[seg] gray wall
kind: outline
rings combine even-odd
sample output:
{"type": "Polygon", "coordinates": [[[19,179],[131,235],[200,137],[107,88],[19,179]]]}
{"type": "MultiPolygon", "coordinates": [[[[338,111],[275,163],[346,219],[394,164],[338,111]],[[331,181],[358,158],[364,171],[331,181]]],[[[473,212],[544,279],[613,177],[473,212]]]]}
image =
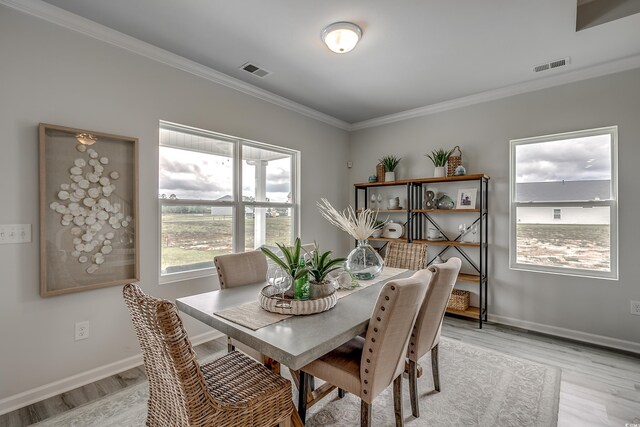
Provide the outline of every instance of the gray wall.
{"type": "Polygon", "coordinates": [[[393,153],[403,158],[399,165],[399,178],[432,177],[433,165],[422,155],[436,148],[460,145],[463,150],[463,163],[469,173],[487,173],[490,177],[490,313],[501,321],[554,333],[626,347],[628,343],[615,342],[617,339],[640,344],[640,316],[630,315],[630,299],[640,300],[640,270],[636,246],[640,238],[637,218],[640,207],[640,188],[638,184],[640,153],[640,69],[584,81],[354,132],[350,136],[350,158],[355,163],[350,175],[350,183],[365,182],[373,172],[376,160],[383,155],[393,153]],[[509,235],[509,140],[519,138],[601,127],[619,125],[619,251],[620,281],[610,281],[510,270],[508,265],[509,235]]]}
{"type": "MultiPolygon", "coordinates": [[[[140,138],[140,158],[141,278],[144,289],[151,294],[169,299],[207,291],[216,286],[214,277],[158,286],[159,259],[158,168],[158,123],[161,119],[300,150],[302,154],[302,236],[304,241],[316,240],[328,249],[342,251],[344,240],[340,232],[321,218],[314,203],[322,196],[338,202],[348,198],[347,170],[343,160],[347,152],[348,133],[330,126],[79,34],[0,6],[0,187],[2,191],[1,224],[31,223],[34,238],[31,244],[0,245],[0,270],[2,274],[0,303],[0,399],[130,357],[140,352],[121,295],[121,287],[115,287],[42,299],[39,295],[38,174],[37,124],[43,122],[140,138]],[[89,340],[74,342],[74,322],[83,320],[91,321],[89,340]]],[[[186,318],[190,334],[197,335],[210,330],[186,318]]]]}

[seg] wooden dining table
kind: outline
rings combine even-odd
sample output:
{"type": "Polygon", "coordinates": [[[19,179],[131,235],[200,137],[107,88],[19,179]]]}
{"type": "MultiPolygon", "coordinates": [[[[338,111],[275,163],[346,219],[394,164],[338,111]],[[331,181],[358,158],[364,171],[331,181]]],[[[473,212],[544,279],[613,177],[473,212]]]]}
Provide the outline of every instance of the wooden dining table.
{"type": "MultiPolygon", "coordinates": [[[[271,359],[295,371],[366,331],[376,301],[383,284],[392,279],[409,277],[413,272],[409,270],[398,270],[398,274],[381,280],[339,299],[334,307],[327,311],[310,315],[292,316],[255,330],[214,314],[233,307],[256,301],[261,290],[267,282],[213,291],[177,299],[177,307],[183,312],[236,340],[256,350],[271,359]]],[[[326,390],[311,397],[311,404],[326,394],[326,390]]]]}

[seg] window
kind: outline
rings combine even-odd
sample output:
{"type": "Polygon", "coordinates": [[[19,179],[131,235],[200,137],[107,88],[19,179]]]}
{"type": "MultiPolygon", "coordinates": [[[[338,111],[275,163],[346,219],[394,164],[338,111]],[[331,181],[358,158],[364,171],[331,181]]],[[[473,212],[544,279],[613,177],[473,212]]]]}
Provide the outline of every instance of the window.
{"type": "Polygon", "coordinates": [[[163,282],[213,274],[214,270],[213,258],[217,255],[252,250],[264,244],[272,245],[276,242],[291,242],[298,233],[297,175],[299,152],[241,139],[161,121],[159,144],[159,195],[161,218],[161,277],[163,282]]]}
{"type": "Polygon", "coordinates": [[[511,165],[510,186],[511,198],[510,267],[516,269],[614,279],[618,279],[617,229],[617,126],[598,129],[516,140],[511,140],[511,165]]]}

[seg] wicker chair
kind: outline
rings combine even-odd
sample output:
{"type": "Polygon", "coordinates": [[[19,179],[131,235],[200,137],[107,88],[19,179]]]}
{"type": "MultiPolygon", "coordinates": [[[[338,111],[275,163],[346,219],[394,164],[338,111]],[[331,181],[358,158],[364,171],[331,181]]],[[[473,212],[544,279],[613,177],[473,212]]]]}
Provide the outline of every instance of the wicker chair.
{"type": "Polygon", "coordinates": [[[136,284],[124,285],[123,295],[130,312],[139,342],[143,352],[145,368],[149,382],[149,392],[147,426],[272,426],[278,424],[289,426],[294,409],[291,397],[291,383],[254,361],[238,352],[232,352],[212,362],[199,365],[174,303],[145,295],[136,284]]]}
{"type": "Polygon", "coordinates": [[[415,323],[408,349],[407,357],[409,361],[409,385],[412,413],[415,417],[419,417],[419,411],[417,389],[417,361],[428,352],[431,352],[432,372],[435,390],[440,392],[440,385],[438,363],[438,347],[443,320],[447,305],[461,267],[461,262],[459,258],[452,257],[446,263],[432,265],[427,268],[433,273],[433,278],[415,323]]]}
{"type": "Polygon", "coordinates": [[[427,252],[427,245],[423,244],[419,244],[399,242],[391,242],[387,244],[384,261],[386,266],[390,267],[407,269],[412,270],[419,270],[425,268],[427,252]]]}

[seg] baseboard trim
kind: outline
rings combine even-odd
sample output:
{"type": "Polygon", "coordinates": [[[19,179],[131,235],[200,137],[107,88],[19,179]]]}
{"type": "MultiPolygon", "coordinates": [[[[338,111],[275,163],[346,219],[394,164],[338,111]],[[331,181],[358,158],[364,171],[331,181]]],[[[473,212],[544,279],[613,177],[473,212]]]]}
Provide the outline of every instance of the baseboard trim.
{"type": "MultiPolygon", "coordinates": [[[[51,397],[116,374],[140,365],[144,362],[141,353],[134,356],[74,375],[64,379],[52,382],[0,400],[0,415],[4,414],[51,397]]],[[[220,331],[211,331],[189,338],[194,346],[224,336],[220,331]]]]}
{"type": "Polygon", "coordinates": [[[578,331],[554,326],[527,321],[498,315],[493,315],[489,314],[488,320],[492,322],[520,328],[532,331],[573,340],[624,351],[637,354],[640,354],[640,343],[633,342],[605,336],[578,331]]]}

